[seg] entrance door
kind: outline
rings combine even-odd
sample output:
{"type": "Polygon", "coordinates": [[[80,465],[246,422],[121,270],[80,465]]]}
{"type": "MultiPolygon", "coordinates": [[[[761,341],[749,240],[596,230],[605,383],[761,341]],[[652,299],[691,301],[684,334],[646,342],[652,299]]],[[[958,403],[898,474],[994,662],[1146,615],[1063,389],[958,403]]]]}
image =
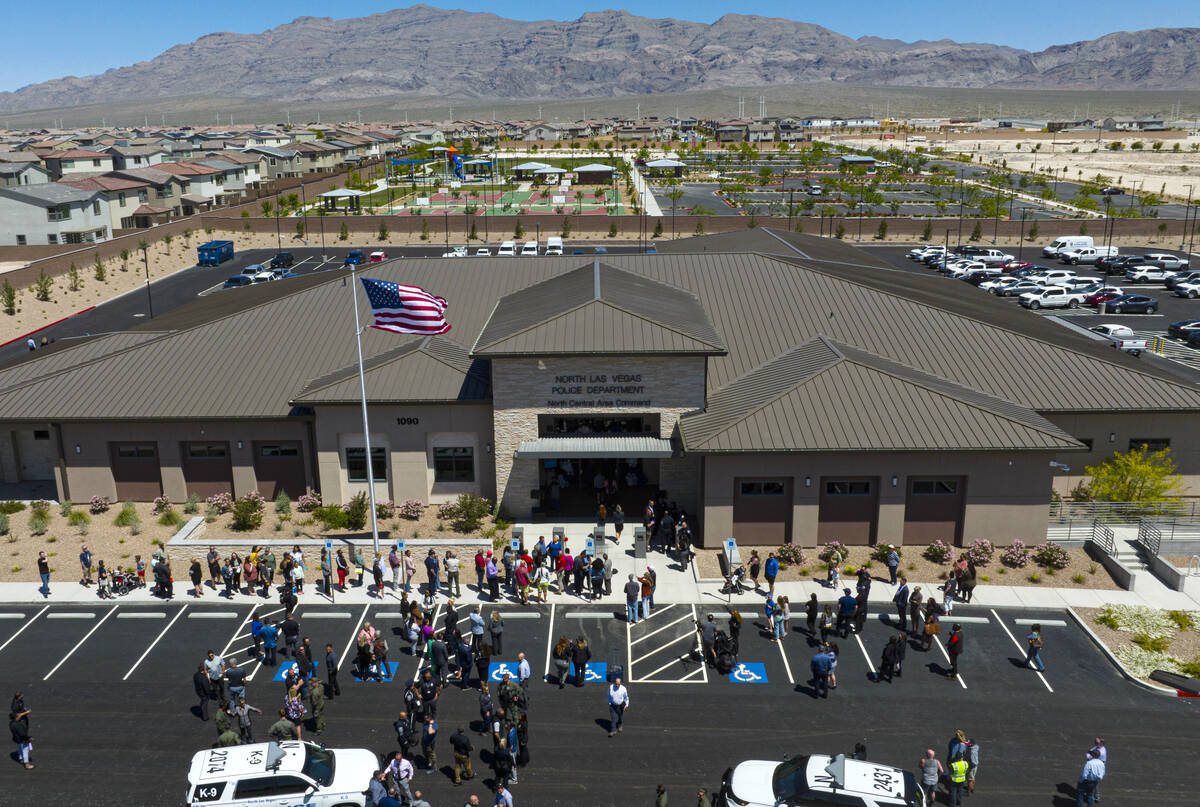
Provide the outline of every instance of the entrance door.
{"type": "Polygon", "coordinates": [[[51,439],[50,429],[36,429],[15,431],[15,439],[20,481],[54,481],[54,468],[57,462],[57,452],[51,439]]]}
{"type": "Polygon", "coordinates": [[[819,509],[818,542],[822,544],[836,540],[848,545],[866,545],[875,543],[878,515],[878,477],[850,477],[842,478],[822,477],[821,482],[819,509]]]}
{"type": "Polygon", "coordinates": [[[161,475],[156,443],[110,443],[111,467],[118,500],[150,501],[162,494],[161,475]]]}
{"type": "Polygon", "coordinates": [[[792,477],[771,478],[734,478],[733,537],[746,545],[779,545],[790,541],[792,521],[792,477]]]}
{"type": "Polygon", "coordinates": [[[182,445],[182,468],[184,476],[186,493],[204,498],[222,493],[233,493],[231,464],[227,442],[189,442],[182,445]]]}
{"type": "Polygon", "coordinates": [[[254,466],[258,490],[266,499],[273,500],[281,493],[285,493],[293,500],[306,492],[306,477],[302,451],[300,442],[255,442],[253,446],[254,450],[254,466]]]}
{"type": "Polygon", "coordinates": [[[966,479],[962,477],[909,477],[906,495],[904,538],[905,544],[927,544],[938,539],[957,546],[962,546],[962,534],[966,479]]]}

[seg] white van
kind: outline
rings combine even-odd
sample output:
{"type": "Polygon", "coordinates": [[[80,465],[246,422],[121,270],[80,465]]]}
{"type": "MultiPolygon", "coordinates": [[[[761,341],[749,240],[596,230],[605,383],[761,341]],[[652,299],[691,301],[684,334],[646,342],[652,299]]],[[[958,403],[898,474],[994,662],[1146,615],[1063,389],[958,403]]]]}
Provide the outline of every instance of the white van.
{"type": "Polygon", "coordinates": [[[547,238],[547,243],[544,254],[548,256],[554,255],[563,256],[563,241],[561,237],[556,236],[552,236],[547,238]]]}
{"type": "Polygon", "coordinates": [[[1094,239],[1090,236],[1066,236],[1056,238],[1053,242],[1042,249],[1042,253],[1043,257],[1057,257],[1063,252],[1086,248],[1090,248],[1094,246],[1094,239]]]}
{"type": "Polygon", "coordinates": [[[526,241],[521,250],[521,256],[537,256],[539,253],[538,241],[526,241]]]}
{"type": "Polygon", "coordinates": [[[496,253],[497,257],[511,257],[515,256],[515,242],[510,240],[502,242],[496,253]]]}
{"type": "Polygon", "coordinates": [[[328,749],[310,742],[285,741],[244,745],[200,751],[193,756],[188,776],[187,804],[193,807],[253,804],[257,807],[289,807],[300,802],[310,807],[361,807],[365,802],[364,793],[377,766],[374,753],[365,749],[328,749]]]}

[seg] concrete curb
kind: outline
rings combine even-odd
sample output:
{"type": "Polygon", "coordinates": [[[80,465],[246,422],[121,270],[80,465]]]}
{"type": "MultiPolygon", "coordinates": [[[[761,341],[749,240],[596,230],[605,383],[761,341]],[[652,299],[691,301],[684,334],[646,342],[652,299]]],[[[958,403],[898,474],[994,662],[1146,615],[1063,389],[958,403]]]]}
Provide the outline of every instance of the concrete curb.
{"type": "Polygon", "coordinates": [[[1097,647],[1120,672],[1122,676],[1135,685],[1152,693],[1170,697],[1178,697],[1178,691],[1149,683],[1133,675],[1123,664],[1103,641],[1098,637],[1081,617],[1069,606],[1064,609],[1082,630],[1083,629],[1097,647]]]}

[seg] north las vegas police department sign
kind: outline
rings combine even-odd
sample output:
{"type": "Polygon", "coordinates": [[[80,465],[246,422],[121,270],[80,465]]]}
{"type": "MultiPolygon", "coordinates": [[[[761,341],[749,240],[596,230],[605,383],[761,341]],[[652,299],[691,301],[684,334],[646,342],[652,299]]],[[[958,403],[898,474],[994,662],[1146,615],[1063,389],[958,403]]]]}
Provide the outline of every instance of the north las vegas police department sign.
{"type": "Polygon", "coordinates": [[[546,403],[547,408],[617,408],[650,406],[651,402],[641,374],[617,373],[588,373],[584,374],[555,374],[546,403]]]}

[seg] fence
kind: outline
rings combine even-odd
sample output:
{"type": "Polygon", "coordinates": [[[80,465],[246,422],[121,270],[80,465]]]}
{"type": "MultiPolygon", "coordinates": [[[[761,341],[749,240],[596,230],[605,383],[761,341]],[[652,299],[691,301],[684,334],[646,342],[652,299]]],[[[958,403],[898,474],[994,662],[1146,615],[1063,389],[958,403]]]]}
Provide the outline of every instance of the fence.
{"type": "Polygon", "coordinates": [[[1075,541],[1084,542],[1093,537],[1095,521],[1088,519],[1072,519],[1048,524],[1046,537],[1048,541],[1059,543],[1075,541]]]}
{"type": "Polygon", "coordinates": [[[1145,518],[1139,521],[1137,541],[1150,556],[1157,557],[1162,549],[1163,542],[1192,542],[1200,540],[1200,518],[1190,517],[1186,518],[1159,519],[1145,518]]]}
{"type": "Polygon", "coordinates": [[[1116,550],[1115,537],[1113,530],[1105,524],[1097,521],[1092,523],[1092,533],[1091,537],[1094,544],[1108,555],[1115,555],[1116,550]]]}
{"type": "Polygon", "coordinates": [[[1050,522],[1062,522],[1082,519],[1118,523],[1138,523],[1143,519],[1160,517],[1177,518],[1200,518],[1200,503],[1192,501],[1186,502],[1086,502],[1052,501],[1050,506],[1049,515],[1050,522]]]}

